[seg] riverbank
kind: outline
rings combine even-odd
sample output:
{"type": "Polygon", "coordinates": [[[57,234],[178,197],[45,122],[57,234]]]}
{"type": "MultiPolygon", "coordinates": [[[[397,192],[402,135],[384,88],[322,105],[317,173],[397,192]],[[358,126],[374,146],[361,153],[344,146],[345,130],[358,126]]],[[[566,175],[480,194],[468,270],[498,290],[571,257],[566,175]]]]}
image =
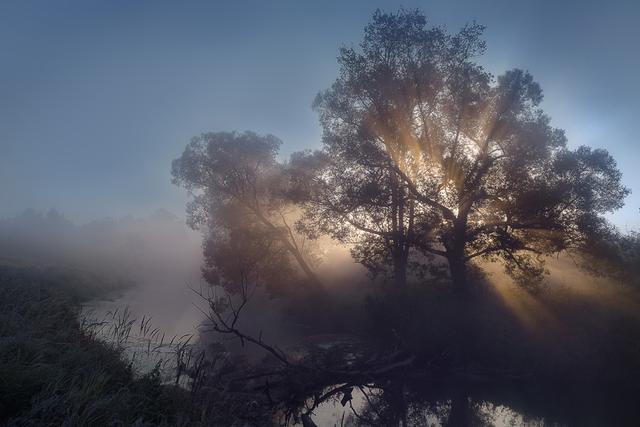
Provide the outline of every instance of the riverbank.
{"type": "Polygon", "coordinates": [[[202,421],[190,401],[188,392],[179,387],[162,384],[158,371],[153,369],[139,376],[134,374],[131,364],[127,363],[120,350],[96,338],[78,317],[81,303],[108,290],[95,288],[88,292],[86,287],[78,286],[77,278],[66,277],[66,281],[60,282],[30,270],[14,270],[0,277],[0,422],[9,425],[159,425],[199,425],[202,421]]]}

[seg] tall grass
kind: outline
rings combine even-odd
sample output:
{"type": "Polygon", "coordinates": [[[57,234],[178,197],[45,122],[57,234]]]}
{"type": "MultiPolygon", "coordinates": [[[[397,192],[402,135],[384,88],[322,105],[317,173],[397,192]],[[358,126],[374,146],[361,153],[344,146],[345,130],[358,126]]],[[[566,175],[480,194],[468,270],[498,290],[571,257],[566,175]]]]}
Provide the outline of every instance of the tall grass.
{"type": "Polygon", "coordinates": [[[89,322],[80,318],[81,296],[73,290],[73,285],[62,285],[17,275],[2,275],[0,279],[0,422],[9,425],[199,425],[208,424],[192,400],[190,391],[178,384],[188,365],[186,358],[195,359],[185,340],[169,340],[168,346],[173,350],[174,364],[183,368],[176,381],[169,383],[161,377],[162,365],[158,362],[147,370],[134,368],[137,353],[127,353],[128,342],[134,327],[150,340],[146,350],[148,356],[159,349],[150,344],[161,332],[150,327],[148,319],[138,322],[127,312],[115,313],[111,322],[89,322]]]}

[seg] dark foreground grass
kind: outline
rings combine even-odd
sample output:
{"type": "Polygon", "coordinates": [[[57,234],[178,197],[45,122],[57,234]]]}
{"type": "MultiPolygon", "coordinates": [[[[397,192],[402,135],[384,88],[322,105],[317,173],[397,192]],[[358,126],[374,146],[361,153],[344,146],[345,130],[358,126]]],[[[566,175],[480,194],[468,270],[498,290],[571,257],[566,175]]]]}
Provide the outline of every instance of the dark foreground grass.
{"type": "Polygon", "coordinates": [[[0,424],[13,425],[96,425],[198,425],[204,423],[191,403],[188,392],[181,388],[162,384],[157,369],[140,377],[135,376],[131,367],[117,350],[95,338],[81,323],[78,316],[81,302],[87,295],[80,293],[72,284],[52,283],[32,275],[6,274],[0,277],[0,424]]]}

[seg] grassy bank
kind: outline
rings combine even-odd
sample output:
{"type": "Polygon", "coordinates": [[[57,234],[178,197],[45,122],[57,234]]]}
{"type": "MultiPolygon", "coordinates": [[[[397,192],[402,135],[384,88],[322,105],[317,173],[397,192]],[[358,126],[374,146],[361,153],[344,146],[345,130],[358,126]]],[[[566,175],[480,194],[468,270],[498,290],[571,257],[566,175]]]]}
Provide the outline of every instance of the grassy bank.
{"type": "Polygon", "coordinates": [[[158,372],[153,370],[140,377],[135,375],[121,354],[111,346],[94,338],[82,325],[78,317],[80,304],[88,298],[98,295],[102,290],[78,286],[79,281],[67,276],[64,281],[51,280],[51,276],[11,269],[0,274],[0,424],[19,425],[191,425],[200,423],[186,391],[180,388],[161,384],[158,372]]]}

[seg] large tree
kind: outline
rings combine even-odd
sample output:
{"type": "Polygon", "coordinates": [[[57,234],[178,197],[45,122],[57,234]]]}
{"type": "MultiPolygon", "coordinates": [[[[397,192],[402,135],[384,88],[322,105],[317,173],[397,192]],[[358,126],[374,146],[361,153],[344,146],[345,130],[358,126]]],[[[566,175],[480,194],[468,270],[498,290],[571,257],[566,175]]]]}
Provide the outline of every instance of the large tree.
{"type": "Polygon", "coordinates": [[[248,285],[264,284],[274,291],[281,291],[294,286],[319,289],[321,285],[312,267],[313,254],[309,252],[303,236],[297,235],[290,225],[294,208],[288,197],[288,175],[283,173],[284,166],[275,159],[282,141],[271,135],[261,136],[251,132],[219,132],[205,134],[194,138],[186,147],[182,155],[173,161],[172,170],[173,182],[186,188],[193,196],[187,208],[189,226],[204,231],[204,276],[211,284],[220,285],[233,292],[244,291],[248,285]]]}
{"type": "Polygon", "coordinates": [[[620,207],[627,192],[615,163],[607,151],[583,147],[568,149],[564,132],[551,126],[549,117],[541,110],[542,91],[529,73],[515,69],[495,78],[474,60],[485,51],[481,26],[472,23],[453,36],[439,28],[429,27],[422,12],[401,10],[395,14],[376,11],[359,48],[343,47],[338,54],[339,76],[330,88],[318,94],[315,104],[323,129],[323,152],[297,156],[301,164],[317,157],[302,228],[311,234],[325,233],[356,244],[355,252],[364,261],[385,257],[393,261],[395,280],[404,284],[408,260],[428,253],[446,258],[450,275],[457,289],[466,290],[467,263],[478,257],[503,261],[507,271],[520,279],[540,276],[545,255],[582,246],[603,223],[602,214],[620,207]]]}

